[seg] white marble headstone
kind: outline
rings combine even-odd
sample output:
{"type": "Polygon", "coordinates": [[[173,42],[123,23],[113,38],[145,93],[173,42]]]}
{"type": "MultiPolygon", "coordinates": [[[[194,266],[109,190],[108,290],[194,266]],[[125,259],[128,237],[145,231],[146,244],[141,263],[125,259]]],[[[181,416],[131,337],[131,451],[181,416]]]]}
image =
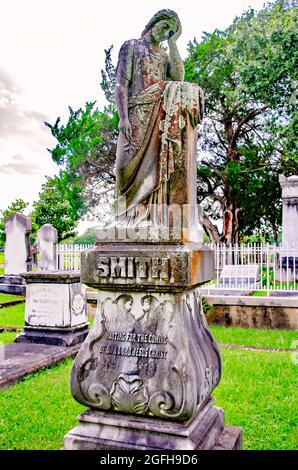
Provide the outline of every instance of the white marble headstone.
{"type": "Polygon", "coordinates": [[[83,285],[79,283],[69,284],[36,283],[36,284],[27,284],[25,315],[25,320],[28,325],[38,327],[71,327],[86,323],[87,319],[87,304],[83,285]]]}
{"type": "Polygon", "coordinates": [[[38,268],[42,270],[56,270],[56,246],[58,238],[58,233],[56,229],[50,224],[45,224],[38,230],[37,235],[37,244],[40,257],[38,264],[38,268]]]}
{"type": "Polygon", "coordinates": [[[25,215],[16,213],[10,216],[5,219],[5,232],[6,236],[5,249],[5,267],[4,269],[5,275],[18,275],[28,270],[28,261],[30,257],[30,250],[29,237],[32,225],[31,220],[25,215]]]}
{"type": "Polygon", "coordinates": [[[282,189],[283,208],[282,221],[282,243],[285,247],[288,245],[298,249],[298,235],[297,237],[298,229],[298,176],[285,177],[284,175],[280,175],[280,179],[279,179],[282,189]]]}
{"type": "Polygon", "coordinates": [[[228,287],[235,287],[248,286],[248,285],[252,286],[256,284],[260,281],[260,269],[259,265],[250,264],[246,265],[225,265],[221,273],[220,278],[220,283],[228,287]]]}

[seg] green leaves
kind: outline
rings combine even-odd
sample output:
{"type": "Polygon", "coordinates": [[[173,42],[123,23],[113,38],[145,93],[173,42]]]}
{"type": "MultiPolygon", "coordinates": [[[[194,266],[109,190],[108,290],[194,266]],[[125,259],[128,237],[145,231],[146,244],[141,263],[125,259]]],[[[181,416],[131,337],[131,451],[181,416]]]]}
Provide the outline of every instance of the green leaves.
{"type": "Polygon", "coordinates": [[[14,213],[23,213],[26,208],[28,207],[29,203],[24,202],[22,199],[17,199],[11,203],[8,207],[8,208],[4,210],[0,210],[0,247],[3,247],[5,242],[5,231],[4,222],[6,218],[14,213]]]}
{"type": "Polygon", "coordinates": [[[74,230],[78,220],[80,212],[83,206],[83,202],[80,191],[74,186],[68,192],[65,188],[65,183],[63,178],[67,176],[60,171],[60,177],[48,178],[46,182],[42,185],[42,189],[39,195],[39,199],[33,203],[33,211],[31,216],[36,226],[40,227],[46,223],[50,223],[58,230],[58,240],[60,241],[75,234],[74,230]]]}
{"type": "Polygon", "coordinates": [[[240,237],[258,231],[277,235],[279,225],[281,221],[281,192],[277,173],[298,173],[297,140],[297,92],[298,48],[297,7],[290,1],[278,0],[267,5],[258,13],[250,9],[224,31],[217,30],[212,33],[204,33],[200,42],[195,40],[189,44],[189,56],[186,61],[186,80],[197,82],[204,89],[206,105],[206,117],[201,130],[200,151],[200,163],[198,173],[198,199],[204,206],[212,221],[228,213],[229,223],[224,224],[222,241],[231,242],[238,242],[240,237]]]}

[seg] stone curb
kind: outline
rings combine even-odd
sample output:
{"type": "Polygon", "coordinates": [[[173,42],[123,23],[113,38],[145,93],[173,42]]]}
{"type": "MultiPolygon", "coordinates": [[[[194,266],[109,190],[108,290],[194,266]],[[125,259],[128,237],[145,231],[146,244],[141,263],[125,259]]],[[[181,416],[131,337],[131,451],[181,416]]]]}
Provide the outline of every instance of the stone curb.
{"type": "Polygon", "coordinates": [[[26,376],[41,369],[49,368],[67,358],[76,356],[82,344],[80,344],[70,347],[62,347],[21,343],[12,343],[4,347],[7,355],[10,355],[10,358],[6,359],[6,371],[3,367],[1,372],[1,362],[0,365],[0,390],[3,390],[16,383],[26,376]],[[18,350],[20,351],[17,356],[18,358],[23,355],[25,360],[19,364],[13,364],[14,359],[14,355],[18,350]]]}
{"type": "Polygon", "coordinates": [[[6,308],[12,306],[25,303],[25,298],[23,299],[14,300],[3,302],[0,303],[0,309],[2,308],[6,308]]]}

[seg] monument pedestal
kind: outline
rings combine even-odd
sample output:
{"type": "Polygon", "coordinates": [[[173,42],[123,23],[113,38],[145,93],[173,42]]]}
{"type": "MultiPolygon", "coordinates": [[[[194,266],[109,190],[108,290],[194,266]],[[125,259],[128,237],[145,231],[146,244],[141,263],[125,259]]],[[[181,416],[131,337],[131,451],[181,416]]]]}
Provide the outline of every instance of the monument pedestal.
{"type": "Polygon", "coordinates": [[[236,450],[241,448],[242,442],[242,428],[230,427],[225,427],[223,411],[213,406],[213,399],[209,399],[202,409],[197,411],[192,419],[185,423],[178,423],[171,421],[133,416],[128,416],[118,413],[109,413],[91,410],[86,411],[79,416],[79,425],[65,436],[64,446],[65,450],[169,450],[202,450],[218,448],[226,450],[236,450]]]}
{"type": "Polygon", "coordinates": [[[21,295],[25,296],[26,292],[26,286],[23,279],[20,275],[3,275],[5,276],[0,276],[0,292],[15,295],[21,295]]]}
{"type": "Polygon", "coordinates": [[[87,310],[87,306],[85,297],[80,280],[80,274],[72,272],[65,272],[43,271],[41,272],[30,272],[22,275],[27,284],[25,315],[25,326],[23,332],[16,338],[16,342],[23,342],[38,343],[68,347],[83,342],[88,333],[87,310]]]}
{"type": "Polygon", "coordinates": [[[231,430],[224,427],[223,411],[215,408],[210,395],[219,382],[221,375],[221,358],[219,349],[209,329],[202,310],[200,295],[198,286],[213,278],[213,252],[207,247],[197,244],[140,244],[139,243],[101,243],[91,250],[82,254],[81,282],[98,289],[97,313],[92,328],[75,360],[71,378],[71,389],[74,399],[91,408],[79,417],[79,426],[65,436],[65,449],[212,449],[218,445],[222,435],[231,435],[225,447],[238,448],[241,444],[241,429],[231,430]]]}

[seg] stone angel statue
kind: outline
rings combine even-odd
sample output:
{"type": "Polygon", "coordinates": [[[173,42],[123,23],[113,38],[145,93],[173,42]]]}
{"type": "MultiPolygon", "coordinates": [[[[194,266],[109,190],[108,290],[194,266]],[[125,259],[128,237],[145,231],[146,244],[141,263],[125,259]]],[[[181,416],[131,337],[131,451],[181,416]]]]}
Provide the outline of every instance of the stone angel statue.
{"type": "Polygon", "coordinates": [[[126,41],[120,49],[117,68],[116,91],[116,102],[120,118],[116,162],[116,185],[118,198],[124,201],[122,214],[127,225],[134,226],[148,222],[154,225],[162,223],[162,213],[161,208],[165,205],[190,202],[182,196],[189,184],[190,166],[184,162],[187,153],[192,153],[192,158],[196,159],[195,143],[197,139],[196,128],[203,116],[204,99],[202,91],[197,84],[184,82],[184,65],[179,53],[176,42],[182,31],[180,20],[174,11],[166,9],[156,13],[146,26],[140,38],[126,41]],[[160,44],[165,41],[168,45],[168,53],[160,44]]]}

